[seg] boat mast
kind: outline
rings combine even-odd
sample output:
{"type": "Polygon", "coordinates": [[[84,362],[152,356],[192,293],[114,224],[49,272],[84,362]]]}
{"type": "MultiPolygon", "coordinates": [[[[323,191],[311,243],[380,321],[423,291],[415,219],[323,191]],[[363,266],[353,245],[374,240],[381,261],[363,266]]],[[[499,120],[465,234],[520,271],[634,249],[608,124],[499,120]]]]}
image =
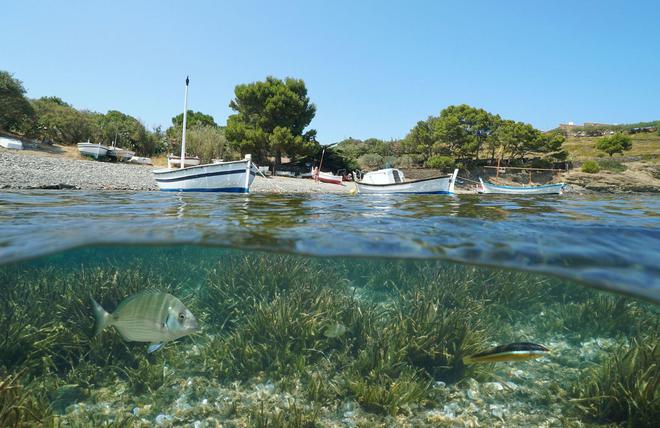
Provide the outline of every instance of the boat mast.
{"type": "Polygon", "coordinates": [[[186,84],[185,89],[184,102],[183,125],[182,136],[181,159],[180,168],[183,169],[185,165],[185,156],[186,136],[187,114],[187,99],[188,93],[189,77],[187,76],[185,83],[186,84]]]}
{"type": "Polygon", "coordinates": [[[325,148],[323,148],[322,153],[322,154],[319,165],[318,169],[318,173],[316,179],[316,181],[319,181],[320,174],[322,165],[325,152],[325,148]]]}

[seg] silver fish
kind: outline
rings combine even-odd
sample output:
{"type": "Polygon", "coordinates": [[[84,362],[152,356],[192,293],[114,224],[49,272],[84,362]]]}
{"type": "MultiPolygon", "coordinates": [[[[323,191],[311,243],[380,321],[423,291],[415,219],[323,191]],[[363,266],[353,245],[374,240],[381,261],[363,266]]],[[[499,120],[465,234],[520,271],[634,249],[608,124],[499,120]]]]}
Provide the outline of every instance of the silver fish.
{"type": "Polygon", "coordinates": [[[170,294],[152,290],[148,290],[136,294],[127,298],[119,304],[115,311],[111,314],[104,310],[95,300],[91,298],[94,308],[94,313],[96,320],[95,335],[99,334],[103,329],[109,326],[114,326],[123,338],[128,341],[150,342],[148,352],[153,352],[160,348],[165,342],[172,341],[196,331],[198,327],[196,319],[180,300],[170,294]]]}
{"type": "Polygon", "coordinates": [[[342,324],[338,322],[326,328],[323,334],[328,338],[337,338],[341,336],[347,332],[347,327],[342,324]]]}

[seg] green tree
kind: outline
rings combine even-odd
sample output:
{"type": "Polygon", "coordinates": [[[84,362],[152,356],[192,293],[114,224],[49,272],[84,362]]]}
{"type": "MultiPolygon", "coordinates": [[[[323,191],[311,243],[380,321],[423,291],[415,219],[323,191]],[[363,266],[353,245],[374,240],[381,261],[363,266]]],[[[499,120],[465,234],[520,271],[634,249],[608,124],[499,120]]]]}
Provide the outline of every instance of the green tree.
{"type": "Polygon", "coordinates": [[[104,115],[99,117],[99,124],[101,131],[102,141],[108,144],[114,142],[118,146],[129,148],[138,152],[143,153],[143,146],[148,145],[148,140],[147,131],[144,125],[137,119],[131,116],[115,110],[111,110],[104,115]]]}
{"type": "Polygon", "coordinates": [[[227,138],[241,154],[252,153],[257,160],[264,161],[271,155],[275,157],[275,167],[281,163],[281,156],[286,155],[292,157],[311,154],[318,149],[315,130],[304,131],[315,115],[316,107],[310,102],[304,82],[298,79],[288,78],[282,80],[269,76],[265,81],[236,85],[234,98],[229,105],[236,113],[229,116],[225,133],[227,138]]]}
{"type": "Polygon", "coordinates": [[[436,142],[436,136],[434,132],[434,123],[438,118],[430,117],[424,121],[418,121],[405,138],[402,144],[406,152],[412,154],[422,154],[429,158],[433,152],[433,147],[436,142]]]}
{"type": "Polygon", "coordinates": [[[16,79],[8,72],[4,71],[0,71],[0,129],[8,131],[17,131],[23,133],[30,131],[34,125],[35,119],[35,113],[32,106],[25,96],[25,90],[20,80],[16,79]]]}
{"type": "Polygon", "coordinates": [[[96,128],[97,124],[97,116],[93,113],[85,112],[81,112],[77,110],[57,97],[43,97],[31,102],[36,114],[37,119],[34,133],[37,138],[67,145],[74,144],[92,138],[93,132],[96,128]]]}
{"type": "Polygon", "coordinates": [[[429,158],[426,163],[426,167],[436,169],[446,170],[450,169],[454,167],[455,163],[454,159],[448,156],[438,155],[434,155],[429,158]]]}
{"type": "MultiPolygon", "coordinates": [[[[500,120],[499,116],[493,115],[482,109],[464,105],[450,106],[441,111],[439,118],[434,127],[434,132],[441,145],[437,148],[449,148],[451,154],[458,158],[472,158],[478,161],[481,150],[499,124],[500,120]]],[[[443,155],[442,150],[436,149],[434,153],[443,155]]]]}
{"type": "MultiPolygon", "coordinates": [[[[201,112],[195,112],[189,109],[187,112],[187,119],[186,117],[188,127],[203,126],[209,126],[216,127],[218,126],[211,115],[208,115],[201,112]]],[[[183,113],[180,114],[172,118],[172,123],[173,127],[181,128],[183,123],[183,113]]]]}
{"type": "Polygon", "coordinates": [[[493,136],[500,159],[507,156],[512,159],[522,159],[527,155],[533,152],[537,152],[543,147],[544,139],[540,131],[525,123],[508,120],[504,120],[494,132],[493,136]]]}
{"type": "Polygon", "coordinates": [[[621,133],[617,133],[611,136],[600,138],[596,144],[595,148],[606,153],[611,157],[614,153],[618,153],[623,154],[624,150],[625,151],[631,150],[632,146],[632,142],[630,137],[625,135],[621,133]]]}
{"type": "Polygon", "coordinates": [[[568,152],[561,147],[565,141],[565,137],[559,132],[555,132],[550,134],[541,134],[538,136],[539,142],[539,151],[542,152],[549,161],[565,161],[568,156],[568,152]]]}

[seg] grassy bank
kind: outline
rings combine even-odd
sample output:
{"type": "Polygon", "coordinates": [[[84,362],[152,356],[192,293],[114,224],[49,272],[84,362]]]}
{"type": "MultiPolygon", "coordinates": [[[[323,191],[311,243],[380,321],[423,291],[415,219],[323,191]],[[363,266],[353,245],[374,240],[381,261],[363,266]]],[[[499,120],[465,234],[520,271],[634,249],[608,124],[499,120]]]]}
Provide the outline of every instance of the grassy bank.
{"type": "MultiPolygon", "coordinates": [[[[617,160],[635,157],[640,157],[644,160],[650,161],[656,163],[660,162],[660,136],[655,133],[636,134],[630,135],[632,142],[632,149],[624,153],[624,155],[616,154],[611,158],[617,160]]],[[[570,137],[564,142],[563,146],[569,153],[569,159],[575,161],[581,161],[604,158],[609,158],[608,155],[595,149],[595,145],[600,137],[570,137]]]]}

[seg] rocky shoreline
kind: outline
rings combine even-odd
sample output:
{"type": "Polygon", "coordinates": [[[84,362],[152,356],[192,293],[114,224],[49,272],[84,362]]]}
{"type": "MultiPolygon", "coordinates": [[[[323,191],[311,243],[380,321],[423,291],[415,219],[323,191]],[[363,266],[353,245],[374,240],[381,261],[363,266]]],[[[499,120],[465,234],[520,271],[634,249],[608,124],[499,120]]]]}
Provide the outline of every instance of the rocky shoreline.
{"type": "MultiPolygon", "coordinates": [[[[153,166],[82,160],[44,154],[38,152],[24,153],[0,149],[0,189],[16,190],[27,189],[60,189],[126,191],[150,191],[158,189],[152,173],[153,166]]],[[[655,165],[638,162],[630,164],[630,168],[622,173],[614,173],[606,171],[596,174],[588,174],[577,171],[571,171],[563,175],[562,180],[568,184],[567,193],[626,193],[635,192],[656,193],[660,192],[660,168],[655,165]]],[[[355,189],[351,183],[341,186],[294,178],[278,177],[274,179],[267,179],[257,176],[251,188],[251,192],[262,193],[349,193],[355,189]]],[[[474,193],[474,189],[463,189],[459,187],[456,193],[474,193]]]]}

